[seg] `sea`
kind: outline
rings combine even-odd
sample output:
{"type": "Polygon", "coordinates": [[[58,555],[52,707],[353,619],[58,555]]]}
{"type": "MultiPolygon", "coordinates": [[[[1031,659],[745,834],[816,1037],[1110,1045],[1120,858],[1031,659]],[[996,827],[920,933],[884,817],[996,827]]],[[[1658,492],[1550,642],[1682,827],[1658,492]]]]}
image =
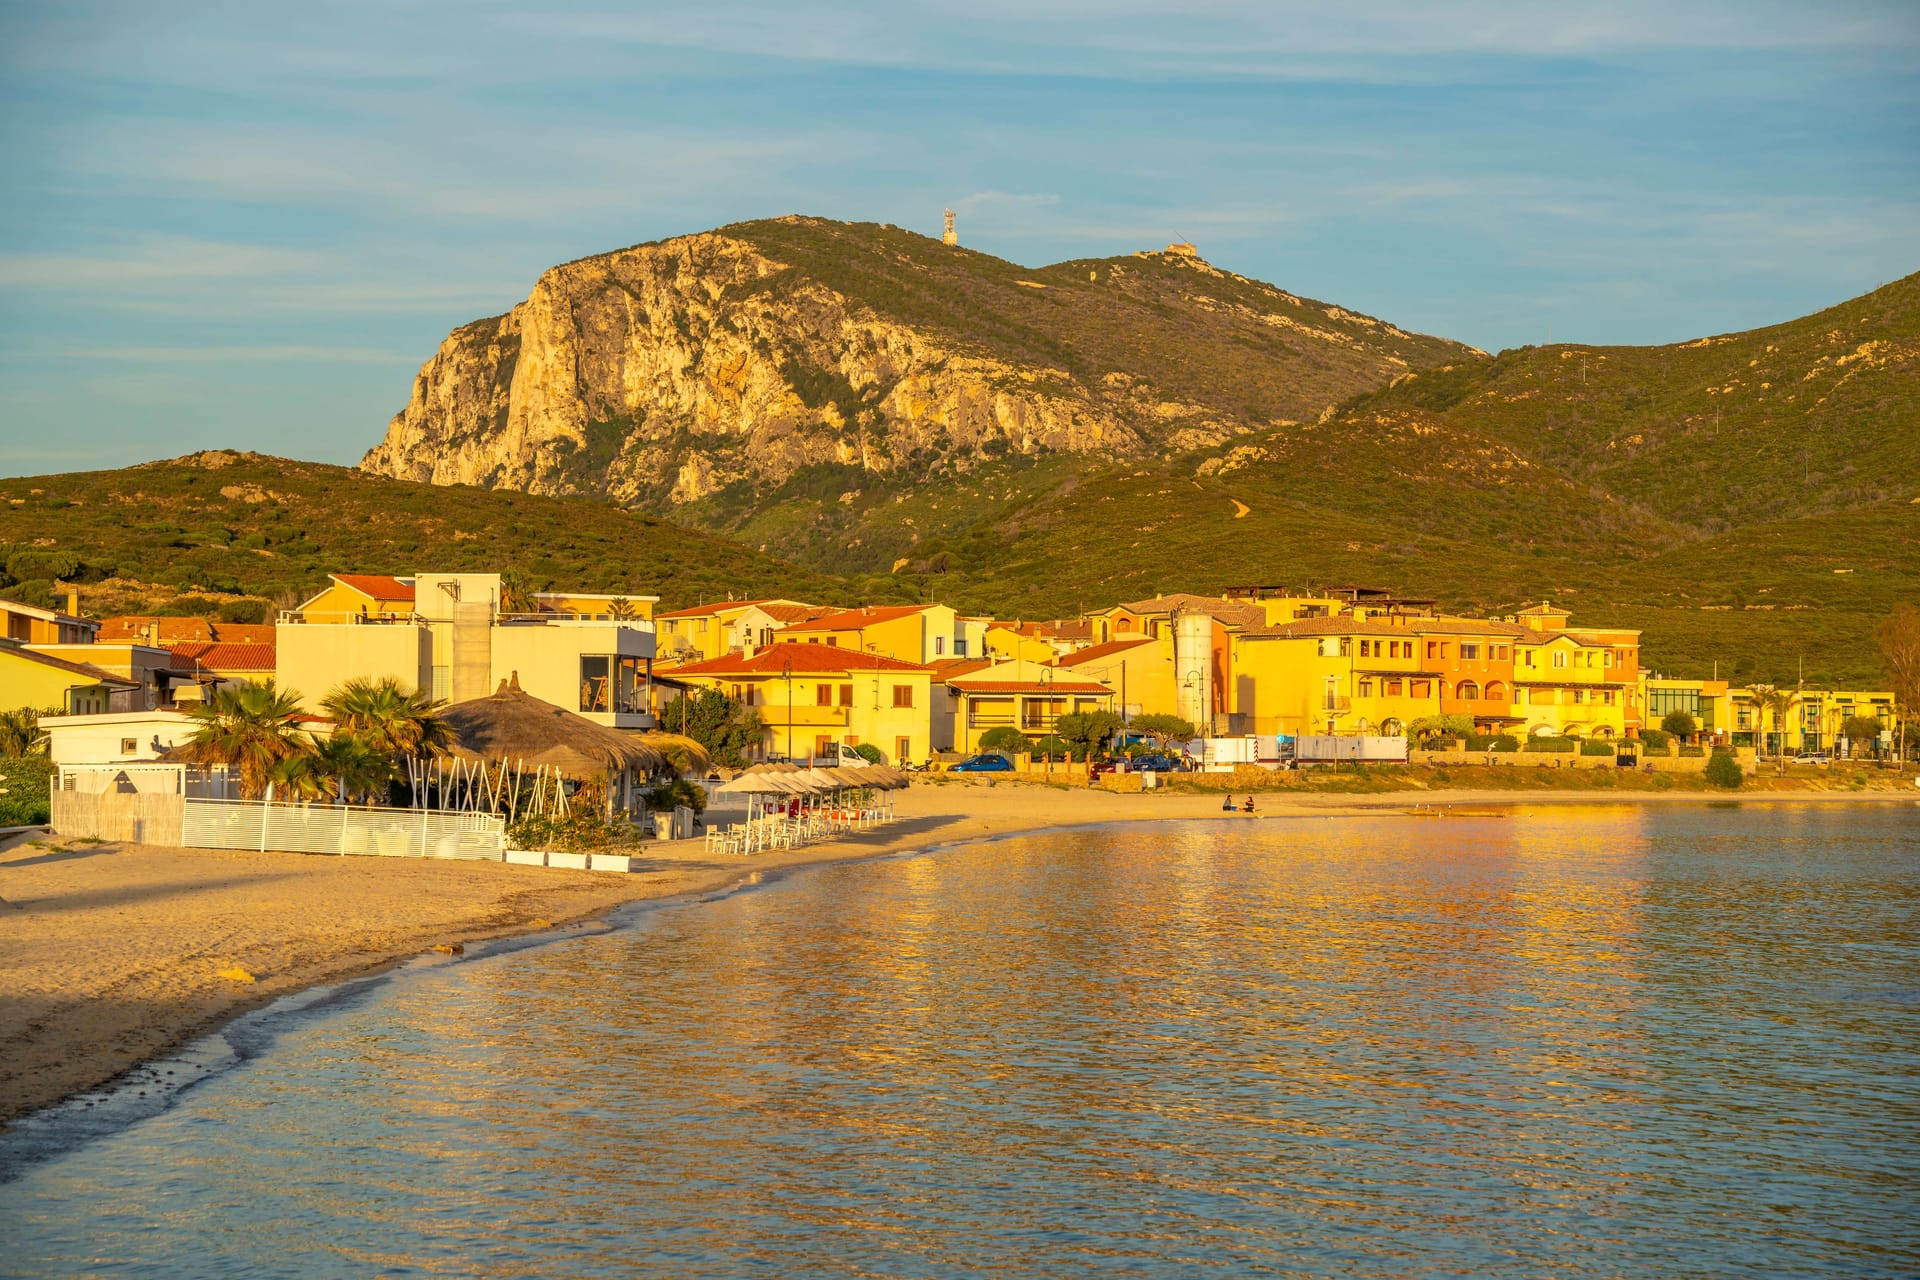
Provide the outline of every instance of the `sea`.
{"type": "Polygon", "coordinates": [[[723,895],[632,908],[605,927],[411,966],[261,1010],[142,1078],[144,1099],[47,1113],[0,1142],[0,1273],[18,1276],[364,1277],[1898,1276],[1920,1273],[1920,807],[1737,803],[1493,808],[1450,816],[1287,817],[1086,827],[763,876],[723,895]]]}

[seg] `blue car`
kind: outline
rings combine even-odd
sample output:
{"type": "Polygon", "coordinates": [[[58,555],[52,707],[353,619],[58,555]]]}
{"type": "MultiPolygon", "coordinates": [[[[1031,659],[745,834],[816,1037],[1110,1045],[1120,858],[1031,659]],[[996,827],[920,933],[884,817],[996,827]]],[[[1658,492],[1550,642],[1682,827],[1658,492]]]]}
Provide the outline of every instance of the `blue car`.
{"type": "Polygon", "coordinates": [[[1014,772],[1013,763],[1002,755],[991,753],[975,755],[949,767],[948,772],[984,773],[1014,772]]]}

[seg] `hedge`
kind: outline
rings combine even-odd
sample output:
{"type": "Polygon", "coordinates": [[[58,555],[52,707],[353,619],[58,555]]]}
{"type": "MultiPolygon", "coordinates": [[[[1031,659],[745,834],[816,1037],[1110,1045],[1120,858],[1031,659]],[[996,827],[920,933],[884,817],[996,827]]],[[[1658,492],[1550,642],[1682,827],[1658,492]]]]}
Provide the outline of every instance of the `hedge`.
{"type": "Polygon", "coordinates": [[[1706,754],[1706,748],[1699,745],[1684,745],[1679,748],[1679,756],[1700,758],[1706,754]]]}
{"type": "Polygon", "coordinates": [[[1465,740],[1469,751],[1484,751],[1511,752],[1520,750],[1519,740],[1511,734],[1500,734],[1496,735],[1474,735],[1465,740]]]}
{"type": "Polygon", "coordinates": [[[1616,755],[1615,745],[1609,740],[1585,740],[1580,743],[1580,755],[1599,757],[1616,755]]]}
{"type": "Polygon", "coordinates": [[[1645,748],[1650,751],[1666,752],[1672,741],[1672,735],[1660,729],[1644,728],[1640,731],[1639,737],[1645,748]]]}
{"type": "Polygon", "coordinates": [[[1536,737],[1528,740],[1523,747],[1523,751],[1563,754],[1570,754],[1576,751],[1578,744],[1577,740],[1568,738],[1536,737]]]}
{"type": "Polygon", "coordinates": [[[23,758],[0,759],[0,826],[22,826],[41,825],[50,821],[50,780],[52,769],[45,755],[32,755],[23,758]]]}

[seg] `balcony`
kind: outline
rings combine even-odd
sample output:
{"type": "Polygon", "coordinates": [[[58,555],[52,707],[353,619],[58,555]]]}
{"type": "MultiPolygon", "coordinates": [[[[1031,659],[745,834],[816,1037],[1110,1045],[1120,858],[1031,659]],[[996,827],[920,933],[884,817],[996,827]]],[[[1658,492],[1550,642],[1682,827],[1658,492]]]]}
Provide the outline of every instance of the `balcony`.
{"type": "Polygon", "coordinates": [[[1341,713],[1351,710],[1351,700],[1347,695],[1332,695],[1323,697],[1320,709],[1323,713],[1341,713]]]}
{"type": "Polygon", "coordinates": [[[844,727],[850,723],[851,707],[794,704],[791,708],[781,704],[756,706],[764,725],[783,728],[790,723],[795,727],[844,727]]]}

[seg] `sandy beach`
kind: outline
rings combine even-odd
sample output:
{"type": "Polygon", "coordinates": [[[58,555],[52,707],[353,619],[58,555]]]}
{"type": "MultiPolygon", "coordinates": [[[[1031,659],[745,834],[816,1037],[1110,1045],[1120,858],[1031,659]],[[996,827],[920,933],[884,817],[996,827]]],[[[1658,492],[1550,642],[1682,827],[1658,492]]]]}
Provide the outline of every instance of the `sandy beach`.
{"type": "MultiPolygon", "coordinates": [[[[545,929],[594,917],[626,902],[714,892],[769,869],[885,854],[1040,830],[1119,821],[1360,815],[1413,810],[1436,812],[1559,804],[1698,803],[1730,798],[1698,793],[1526,793],[1475,791],[1262,795],[1257,816],[1222,814],[1219,794],[1112,793],[1004,782],[921,784],[901,794],[894,824],[829,842],[747,858],[709,856],[698,841],[654,847],[638,872],[619,875],[476,863],[258,853],[17,839],[0,849],[0,1101],[4,1121],[97,1086],[245,1011],[302,988],[346,979],[446,946],[545,929]]],[[[1870,791],[1739,796],[1742,803],[1916,803],[1913,792],[1870,791]]]]}

